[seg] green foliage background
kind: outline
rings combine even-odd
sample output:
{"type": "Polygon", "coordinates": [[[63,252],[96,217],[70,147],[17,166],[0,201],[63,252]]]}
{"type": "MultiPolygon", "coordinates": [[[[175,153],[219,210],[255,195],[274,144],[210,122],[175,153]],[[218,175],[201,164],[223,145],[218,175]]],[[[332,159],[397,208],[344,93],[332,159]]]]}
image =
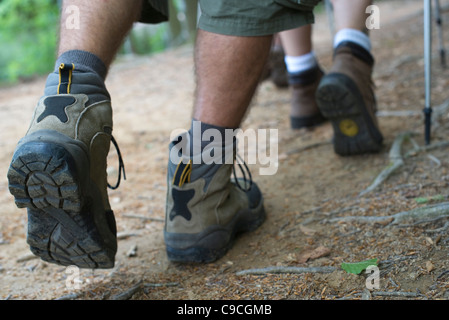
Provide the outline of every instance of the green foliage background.
{"type": "MultiPolygon", "coordinates": [[[[53,70],[58,40],[59,20],[60,0],[0,0],[0,84],[12,83],[38,75],[43,75],[53,70]]],[[[197,0],[170,0],[170,22],[156,25],[136,24],[124,42],[119,54],[149,54],[191,41],[194,37],[193,32],[195,28],[196,16],[197,0]]]]}
{"type": "Polygon", "coordinates": [[[57,40],[57,34],[59,10],[57,0],[0,0],[0,82],[15,82],[20,78],[43,73],[49,71],[53,66],[57,40]]]}

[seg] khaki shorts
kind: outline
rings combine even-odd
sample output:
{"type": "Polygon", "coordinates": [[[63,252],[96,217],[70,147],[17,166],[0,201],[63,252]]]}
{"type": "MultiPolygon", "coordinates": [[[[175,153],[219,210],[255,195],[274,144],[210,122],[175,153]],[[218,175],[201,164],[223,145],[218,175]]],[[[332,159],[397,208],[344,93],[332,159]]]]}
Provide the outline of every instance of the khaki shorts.
{"type": "MultiPolygon", "coordinates": [[[[313,8],[322,0],[199,0],[201,11],[198,28],[210,32],[227,35],[240,36],[257,36],[270,35],[281,31],[295,28],[308,24],[312,24],[314,21],[313,8]]],[[[152,23],[159,23],[168,19],[168,5],[167,0],[144,0],[141,22],[152,23]]]]}
{"type": "Polygon", "coordinates": [[[218,1],[214,0],[200,0],[201,9],[202,13],[199,22],[199,28],[206,31],[227,35],[240,36],[260,36],[267,35],[313,23],[314,21],[313,8],[321,0],[222,0],[218,1]]]}

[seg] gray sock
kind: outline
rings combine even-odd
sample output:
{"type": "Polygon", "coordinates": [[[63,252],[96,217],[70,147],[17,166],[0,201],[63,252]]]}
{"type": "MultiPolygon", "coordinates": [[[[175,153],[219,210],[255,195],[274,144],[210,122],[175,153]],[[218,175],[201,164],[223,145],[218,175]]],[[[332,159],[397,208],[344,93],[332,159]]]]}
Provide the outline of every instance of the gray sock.
{"type": "Polygon", "coordinates": [[[104,83],[107,72],[107,69],[103,62],[95,55],[86,51],[76,50],[72,50],[64,53],[58,58],[55,64],[55,71],[48,76],[44,93],[44,95],[56,95],[59,82],[59,67],[62,63],[67,64],[74,64],[75,67],[72,73],[71,94],[86,94],[89,99],[87,106],[100,101],[110,100],[110,96],[106,88],[104,83]]]}
{"type": "MultiPolygon", "coordinates": [[[[217,170],[225,163],[230,156],[232,157],[235,152],[236,143],[235,139],[229,143],[225,140],[227,128],[208,124],[193,120],[190,130],[184,134],[179,136],[177,141],[173,141],[170,145],[170,150],[180,142],[184,145],[177,148],[189,148],[190,159],[193,160],[191,176],[191,182],[192,182],[200,178],[204,178],[207,184],[214,175],[217,170]],[[213,142],[216,147],[221,148],[221,159],[215,159],[220,163],[213,163],[209,164],[205,163],[196,163],[195,155],[202,154],[211,142],[213,142]],[[222,141],[202,141],[203,133],[209,129],[213,129],[221,135],[222,141]],[[200,150],[194,150],[193,143],[194,139],[196,139],[196,147],[200,150]],[[199,125],[199,127],[194,128],[194,125],[199,125]],[[200,134],[200,136],[195,136],[196,134],[200,134]],[[190,144],[187,147],[186,143],[190,144]],[[202,139],[199,142],[198,139],[202,139]]],[[[174,163],[169,160],[168,171],[169,177],[173,177],[178,167],[178,163],[174,163]]]]}
{"type": "MultiPolygon", "coordinates": [[[[226,157],[226,151],[230,152],[226,148],[226,143],[225,139],[226,135],[226,129],[230,128],[221,127],[193,120],[200,124],[201,131],[201,138],[205,131],[211,129],[215,130],[219,133],[222,138],[222,141],[202,141],[198,145],[202,146],[200,150],[195,150],[191,149],[191,155],[194,155],[197,151],[201,151],[202,156],[205,151],[205,148],[208,147],[211,142],[214,142],[217,146],[221,145],[221,159],[216,159],[218,163],[207,164],[205,163],[195,164],[195,161],[192,167],[191,181],[195,181],[199,178],[205,178],[208,183],[209,178],[212,178],[216,171],[225,163],[226,157]]],[[[189,131],[190,140],[193,141],[193,139],[199,139],[200,137],[193,137],[193,121],[191,128],[189,131]]]]}

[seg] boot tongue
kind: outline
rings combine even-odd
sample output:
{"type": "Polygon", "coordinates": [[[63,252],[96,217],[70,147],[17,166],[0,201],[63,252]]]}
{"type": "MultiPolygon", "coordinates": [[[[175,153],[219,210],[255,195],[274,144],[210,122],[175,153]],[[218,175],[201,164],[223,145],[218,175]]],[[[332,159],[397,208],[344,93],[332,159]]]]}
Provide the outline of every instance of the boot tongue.
{"type": "Polygon", "coordinates": [[[187,182],[193,182],[201,178],[206,181],[206,188],[210,181],[221,167],[226,166],[230,176],[234,162],[237,148],[237,143],[233,129],[207,124],[193,119],[190,130],[179,135],[170,143],[169,150],[170,157],[168,168],[168,176],[170,180],[174,185],[181,186],[187,182]]]}
{"type": "Polygon", "coordinates": [[[206,181],[206,188],[211,179],[222,166],[228,166],[231,173],[231,168],[234,162],[234,157],[236,150],[236,143],[225,144],[221,141],[212,140],[206,143],[203,141],[196,141],[201,147],[194,148],[192,139],[191,130],[178,136],[175,141],[172,141],[169,148],[170,152],[168,170],[168,175],[174,185],[182,186],[185,182],[193,182],[201,178],[206,181]]]}
{"type": "Polygon", "coordinates": [[[83,94],[87,95],[88,99],[86,103],[86,107],[95,103],[103,101],[110,101],[110,96],[106,88],[102,79],[97,74],[90,72],[77,71],[75,65],[75,69],[71,72],[70,81],[70,85],[66,85],[65,83],[61,83],[61,78],[59,72],[52,73],[48,75],[44,95],[47,96],[51,96],[59,94],[83,94]]]}
{"type": "Polygon", "coordinates": [[[72,50],[64,53],[57,59],[53,73],[48,75],[44,95],[48,96],[60,94],[84,94],[88,96],[87,106],[101,101],[110,100],[110,96],[106,88],[104,83],[107,72],[107,68],[99,58],[93,54],[88,52],[77,50],[72,50]]]}

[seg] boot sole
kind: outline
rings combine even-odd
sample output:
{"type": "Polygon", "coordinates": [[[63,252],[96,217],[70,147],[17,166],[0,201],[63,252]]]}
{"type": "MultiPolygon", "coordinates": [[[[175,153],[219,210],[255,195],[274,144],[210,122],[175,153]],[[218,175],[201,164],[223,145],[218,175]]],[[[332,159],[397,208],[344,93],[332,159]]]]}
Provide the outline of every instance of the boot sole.
{"type": "Polygon", "coordinates": [[[255,209],[240,210],[227,226],[212,226],[198,234],[184,234],[164,232],[167,256],[170,261],[185,263],[211,263],[223,257],[233,245],[236,237],[240,233],[253,231],[263,224],[266,216],[263,204],[263,198],[255,209]]]}
{"type": "Polygon", "coordinates": [[[337,154],[345,156],[368,153],[374,153],[379,152],[382,147],[383,138],[381,133],[377,128],[367,109],[362,96],[357,86],[354,81],[344,74],[334,73],[324,76],[317,90],[316,96],[318,105],[323,115],[331,121],[334,132],[334,149],[337,154]]]}
{"type": "Polygon", "coordinates": [[[17,147],[7,174],[10,192],[15,198],[15,202],[18,208],[27,208],[28,214],[28,228],[27,241],[33,253],[48,262],[66,266],[75,265],[81,268],[112,268],[117,247],[115,233],[115,222],[112,211],[106,216],[99,191],[89,179],[89,175],[79,173],[88,173],[90,168],[87,154],[83,147],[76,141],[54,131],[40,132],[33,135],[26,136],[17,147]]]}

